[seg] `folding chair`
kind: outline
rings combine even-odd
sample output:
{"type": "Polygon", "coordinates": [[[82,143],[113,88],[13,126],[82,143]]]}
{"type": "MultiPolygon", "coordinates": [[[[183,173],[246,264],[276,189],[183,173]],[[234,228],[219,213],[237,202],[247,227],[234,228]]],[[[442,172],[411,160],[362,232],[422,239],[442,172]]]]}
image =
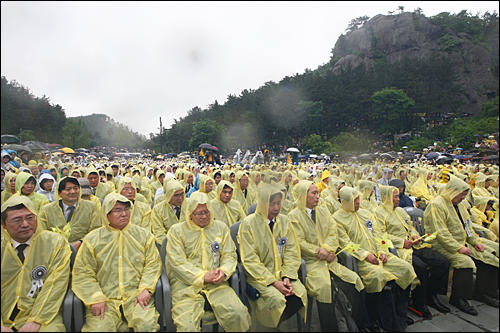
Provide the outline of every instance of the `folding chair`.
{"type": "Polygon", "coordinates": [[[70,273],[68,287],[63,303],[63,322],[65,326],[67,332],[73,331],[73,302],[74,294],[71,288],[72,278],[72,271],[75,259],[77,252],[73,245],[69,244],[71,250],[70,265],[70,273]]]}

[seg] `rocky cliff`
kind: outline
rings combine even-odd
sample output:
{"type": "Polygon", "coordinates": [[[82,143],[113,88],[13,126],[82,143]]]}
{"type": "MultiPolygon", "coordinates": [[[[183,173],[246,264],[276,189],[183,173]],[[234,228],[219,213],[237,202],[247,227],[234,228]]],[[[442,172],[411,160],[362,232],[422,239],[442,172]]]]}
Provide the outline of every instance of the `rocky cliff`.
{"type": "Polygon", "coordinates": [[[368,69],[378,59],[385,57],[389,63],[398,62],[406,57],[428,59],[433,55],[448,57],[453,64],[458,79],[457,84],[461,84],[464,92],[461,97],[463,104],[456,112],[467,112],[477,114],[481,111],[482,104],[498,95],[499,87],[498,73],[495,69],[495,61],[498,62],[498,55],[495,60],[493,54],[498,52],[498,35],[488,41],[491,53],[484,47],[473,43],[470,35],[466,33],[455,33],[450,29],[445,29],[434,24],[425,16],[412,13],[403,13],[396,15],[378,15],[370,19],[360,28],[341,36],[338,40],[332,52],[332,59],[339,59],[334,64],[332,69],[336,74],[349,66],[355,67],[364,64],[368,69]]]}

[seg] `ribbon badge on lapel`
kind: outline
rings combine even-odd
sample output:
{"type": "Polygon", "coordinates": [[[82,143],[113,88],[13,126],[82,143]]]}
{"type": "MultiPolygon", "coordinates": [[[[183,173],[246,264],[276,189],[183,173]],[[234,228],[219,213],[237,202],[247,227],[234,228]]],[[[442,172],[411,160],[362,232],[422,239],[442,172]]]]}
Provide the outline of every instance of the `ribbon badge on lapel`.
{"type": "Polygon", "coordinates": [[[407,225],[409,225],[409,222],[407,218],[404,219],[407,225]]]}
{"type": "Polygon", "coordinates": [[[279,256],[281,256],[282,251],[283,247],[287,244],[287,237],[284,236],[282,237],[278,240],[278,244],[279,256]]]}
{"type": "Polygon", "coordinates": [[[45,266],[40,265],[33,269],[31,273],[32,282],[32,286],[27,296],[31,298],[34,296],[35,292],[40,291],[43,285],[43,279],[46,275],[47,274],[47,270],[45,266]]]}
{"type": "Polygon", "coordinates": [[[219,266],[219,255],[220,245],[218,241],[214,241],[211,246],[211,249],[213,253],[214,259],[214,269],[218,268],[219,266]]]}
{"type": "Polygon", "coordinates": [[[470,230],[470,226],[471,222],[470,219],[467,219],[465,223],[465,229],[468,237],[472,237],[472,234],[470,230]]]}
{"type": "Polygon", "coordinates": [[[367,227],[369,231],[371,236],[373,237],[372,232],[372,230],[373,224],[371,220],[367,220],[366,223],[366,227],[367,227]]]}

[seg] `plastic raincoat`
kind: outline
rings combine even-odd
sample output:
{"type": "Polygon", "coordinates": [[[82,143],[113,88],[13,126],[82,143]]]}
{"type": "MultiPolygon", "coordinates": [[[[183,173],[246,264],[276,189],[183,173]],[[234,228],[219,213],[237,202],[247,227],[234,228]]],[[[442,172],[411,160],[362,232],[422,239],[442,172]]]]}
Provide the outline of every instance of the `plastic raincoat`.
{"type": "Polygon", "coordinates": [[[235,180],[235,189],[233,193],[233,200],[237,200],[241,204],[242,208],[245,212],[248,212],[249,207],[253,205],[253,204],[257,202],[257,197],[254,189],[249,186],[247,188],[247,194],[246,199],[240,186],[240,179],[244,176],[248,176],[244,171],[240,171],[236,173],[235,180]]]}
{"type": "Polygon", "coordinates": [[[321,175],[321,182],[316,183],[315,185],[317,186],[320,193],[328,187],[324,182],[324,180],[330,177],[331,175],[329,171],[328,170],[324,170],[321,175]]]}
{"type": "Polygon", "coordinates": [[[285,185],[284,185],[280,183],[274,183],[273,185],[285,195],[282,198],[282,205],[281,209],[280,214],[288,215],[288,213],[296,207],[295,203],[293,203],[289,200],[287,198],[287,193],[285,185]]]}
{"type": "MultiPolygon", "coordinates": [[[[342,188],[340,192],[341,204],[341,210],[332,215],[338,225],[343,227],[351,241],[355,244],[360,244],[360,248],[352,254],[358,261],[359,274],[363,281],[367,293],[381,292],[388,281],[395,280],[402,289],[406,289],[416,278],[416,275],[411,264],[395,256],[390,253],[386,253],[388,259],[386,263],[379,261],[379,265],[375,265],[370,263],[365,260],[370,253],[376,256],[379,254],[380,248],[373,237],[382,238],[382,234],[378,225],[374,220],[372,214],[363,208],[355,212],[354,201],[360,194],[357,190],[346,186],[342,188]]],[[[347,244],[340,238],[340,247],[344,248],[347,244]]]]}
{"type": "Polygon", "coordinates": [[[330,263],[325,260],[321,260],[317,258],[316,251],[321,247],[332,253],[336,253],[339,246],[339,236],[337,231],[342,229],[337,227],[337,225],[326,208],[320,207],[315,207],[316,215],[316,222],[313,222],[306,210],[307,193],[309,188],[313,183],[309,181],[301,181],[296,185],[298,196],[298,206],[289,213],[288,217],[292,225],[300,245],[301,255],[306,263],[307,270],[306,287],[309,296],[314,298],[323,303],[332,303],[331,283],[329,271],[350,284],[354,284],[357,290],[360,291],[364,288],[360,277],[354,272],[339,263],[337,257],[330,263]]]}
{"type": "Polygon", "coordinates": [[[472,195],[474,199],[477,196],[481,196],[485,197],[494,198],[495,197],[493,193],[489,189],[485,188],[485,183],[488,178],[489,180],[489,176],[487,176],[482,173],[478,173],[476,178],[475,187],[472,191],[472,195]]]}
{"type": "MultiPolygon", "coordinates": [[[[399,191],[396,187],[390,186],[381,186],[381,205],[375,210],[374,214],[375,220],[380,229],[383,234],[387,232],[390,239],[396,248],[399,257],[407,262],[412,263],[412,258],[413,248],[407,249],[403,247],[404,243],[404,240],[412,240],[413,236],[421,237],[414,227],[410,217],[403,208],[398,207],[394,209],[393,206],[393,194],[396,190],[399,197],[399,191]]],[[[420,242],[414,245],[415,248],[423,247],[422,243],[420,242]]]]}
{"type": "Polygon", "coordinates": [[[85,237],[76,257],[73,272],[72,288],[76,296],[83,301],[86,307],[86,322],[81,331],[117,331],[120,325],[125,326],[121,319],[120,305],[129,327],[137,331],[156,331],[160,328],[157,322],[159,315],[156,310],[153,296],[144,311],[140,305],[134,306],[136,297],[146,289],[153,295],[159,277],[161,273],[161,261],[153,236],[149,231],[130,223],[121,230],[111,227],[107,219],[107,215],[114,207],[117,201],[125,203],[129,201],[122,195],[114,193],[107,196],[103,203],[101,218],[104,226],[92,232],[85,237]],[[99,316],[91,315],[90,306],[106,301],[107,310],[102,321],[99,316]]]}
{"type": "MultiPolygon", "coordinates": [[[[68,241],[71,243],[82,239],[90,232],[101,227],[101,222],[98,209],[95,203],[90,201],[79,198],[76,203],[76,207],[70,221],[71,231],[68,241]]],[[[67,223],[63,211],[61,207],[62,203],[57,190],[55,196],[55,201],[42,207],[39,213],[38,220],[44,230],[52,231],[52,228],[57,228],[62,230],[67,223]]],[[[56,188],[59,188],[59,184],[63,178],[58,183],[56,188]]]]}
{"type": "Polygon", "coordinates": [[[38,180],[39,189],[37,192],[37,193],[45,195],[49,201],[49,202],[53,202],[54,201],[55,191],[55,186],[56,182],[54,182],[52,188],[50,192],[43,189],[42,185],[42,181],[45,180],[54,180],[52,176],[49,174],[45,173],[41,175],[40,176],[38,180]]]}
{"type": "Polygon", "coordinates": [[[180,219],[178,219],[170,202],[175,192],[179,190],[184,190],[184,186],[179,182],[174,180],[165,183],[165,199],[156,205],[154,207],[151,214],[151,218],[152,230],[157,243],[161,244],[167,233],[174,224],[184,221],[184,212],[187,199],[184,199],[181,209],[180,219]]]}
{"type": "Polygon", "coordinates": [[[246,213],[243,210],[240,203],[232,198],[228,203],[224,203],[220,198],[220,195],[225,186],[228,186],[233,189],[233,196],[234,194],[234,186],[228,181],[221,180],[218,186],[217,197],[211,200],[211,204],[214,214],[214,219],[218,220],[223,222],[229,227],[235,223],[242,220],[246,217],[246,213]]]}
{"type": "Polygon", "coordinates": [[[98,175],[98,184],[94,195],[101,199],[104,199],[109,194],[114,192],[113,187],[105,183],[101,182],[98,170],[97,170],[93,168],[89,168],[87,171],[85,178],[89,178],[87,177],[92,173],[94,173],[98,175]]]}
{"type": "MultiPolygon", "coordinates": [[[[22,172],[17,175],[16,182],[16,187],[15,185],[16,193],[11,197],[20,196],[25,196],[21,192],[22,187],[24,186],[27,181],[31,178],[35,181],[35,186],[36,186],[36,179],[31,173],[22,172]]],[[[35,192],[35,188],[33,190],[27,197],[33,201],[38,212],[44,205],[49,204],[49,201],[45,195],[41,194],[35,192]]]]}
{"type": "Polygon", "coordinates": [[[498,242],[498,238],[491,231],[485,227],[490,225],[493,219],[493,211],[485,212],[489,200],[496,200],[489,197],[477,196],[474,200],[475,206],[471,208],[470,212],[471,214],[471,220],[475,225],[473,226],[475,230],[479,230],[483,231],[488,239],[498,242]],[[480,226],[482,229],[476,229],[476,226],[480,226]],[[486,215],[491,212],[490,216],[486,215]]]}
{"type": "MultiPolygon", "coordinates": [[[[425,169],[420,169],[418,175],[418,179],[414,182],[412,186],[411,185],[410,193],[414,196],[421,199],[425,205],[434,198],[429,189],[430,185],[427,184],[427,179],[429,171],[425,169]]],[[[424,207],[426,206],[422,206],[420,207],[424,207]]]]}
{"type": "Polygon", "coordinates": [[[151,195],[154,197],[155,194],[158,189],[162,187],[162,185],[158,179],[161,175],[165,175],[165,172],[162,170],[158,170],[156,173],[156,178],[152,179],[149,184],[150,192],[151,190],[151,195]]]}
{"type": "MultiPolygon", "coordinates": [[[[371,181],[365,180],[364,181],[360,181],[359,184],[360,188],[359,189],[362,195],[360,198],[361,199],[360,206],[361,209],[365,209],[373,213],[379,206],[376,199],[375,198],[375,194],[371,192],[374,188],[375,183],[371,181]]],[[[379,185],[379,187],[381,186],[383,185],[379,185]]]]}
{"type": "MultiPolygon", "coordinates": [[[[36,322],[40,324],[40,331],[54,332],[58,331],[65,332],[63,322],[61,305],[67,290],[69,281],[71,250],[64,236],[44,231],[39,224],[34,233],[26,254],[24,263],[21,263],[12,242],[10,234],[2,227],[1,256],[1,275],[2,279],[1,294],[1,325],[19,330],[27,322],[36,322]],[[33,297],[28,296],[29,291],[33,288],[32,272],[42,267],[46,269],[46,274],[42,279],[44,287],[34,293],[33,297]],[[16,305],[20,310],[13,322],[9,318],[16,305]]],[[[36,209],[32,201],[24,196],[17,196],[3,204],[1,208],[2,212],[10,207],[22,204],[37,216],[36,209]]]]}
{"type": "Polygon", "coordinates": [[[172,292],[172,317],[179,331],[201,331],[200,322],[204,314],[205,296],[213,311],[218,322],[225,331],[247,331],[251,324],[250,317],[246,308],[229,285],[227,281],[234,272],[236,267],[237,259],[235,246],[231,238],[229,229],[225,223],[214,219],[213,210],[206,194],[195,192],[186,205],[185,216],[186,221],[172,226],[167,235],[167,255],[165,259],[167,272],[172,292]],[[207,227],[201,228],[191,220],[190,215],[200,204],[206,204],[210,214],[210,221],[207,227]],[[204,282],[204,277],[207,272],[219,267],[226,275],[223,282],[217,284],[204,282]]]}
{"type": "Polygon", "coordinates": [[[329,210],[330,214],[334,214],[336,211],[340,209],[340,202],[338,198],[338,188],[344,181],[333,175],[329,177],[329,187],[322,192],[320,196],[324,201],[325,207],[329,210]]]}
{"type": "Polygon", "coordinates": [[[132,203],[133,205],[131,213],[130,221],[134,224],[142,227],[148,230],[148,231],[152,231],[150,216],[151,218],[151,207],[147,203],[141,202],[137,200],[137,187],[130,177],[121,177],[117,184],[117,193],[121,194],[121,192],[125,186],[125,185],[130,183],[133,188],[136,189],[136,197],[132,203]]]}
{"type": "Polygon", "coordinates": [[[1,194],[1,203],[3,206],[3,203],[9,199],[15,192],[13,193],[11,192],[12,190],[10,183],[11,179],[15,178],[14,179],[14,182],[18,175],[12,172],[7,172],[4,179],[5,185],[5,187],[1,194]]]}
{"type": "Polygon", "coordinates": [[[248,215],[241,223],[237,237],[240,245],[240,255],[242,264],[245,270],[246,282],[258,290],[261,296],[255,301],[249,300],[253,312],[260,323],[267,327],[276,327],[286,306],[285,296],[272,285],[277,280],[282,281],[284,277],[290,278],[293,290],[301,300],[304,306],[298,312],[305,318],[307,303],[307,291],[298,278],[298,271],[301,262],[300,247],[291,223],[285,215],[277,215],[272,234],[267,222],[270,197],[281,192],[272,185],[266,184],[258,190],[258,202],[255,214],[248,215]]]}
{"type": "Polygon", "coordinates": [[[217,194],[217,192],[215,190],[216,187],[214,179],[206,175],[200,174],[199,181],[199,192],[207,194],[207,195],[210,201],[216,198],[217,194]],[[213,186],[212,190],[208,193],[206,191],[206,185],[208,181],[211,181],[213,185],[213,186]]]}
{"type": "Polygon", "coordinates": [[[471,257],[493,266],[499,267],[499,259],[485,249],[484,253],[477,251],[473,246],[481,241],[476,233],[470,230],[471,226],[470,216],[464,206],[460,204],[455,208],[451,200],[464,191],[469,190],[470,186],[462,180],[456,178],[449,181],[442,193],[430,202],[424,213],[424,219],[427,231],[431,233],[438,231],[436,239],[430,241],[434,249],[446,256],[450,261],[450,266],[455,269],[470,268],[475,268],[475,265],[471,257]],[[466,245],[473,253],[469,256],[458,253],[458,250],[466,245]],[[461,220],[458,215],[456,209],[460,212],[461,220]]]}

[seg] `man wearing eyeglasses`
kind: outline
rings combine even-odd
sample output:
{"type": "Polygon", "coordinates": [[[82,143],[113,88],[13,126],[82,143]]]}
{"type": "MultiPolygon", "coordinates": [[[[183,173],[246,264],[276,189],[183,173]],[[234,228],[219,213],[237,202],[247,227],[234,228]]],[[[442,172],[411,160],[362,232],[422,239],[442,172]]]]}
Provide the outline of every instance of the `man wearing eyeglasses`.
{"type": "Polygon", "coordinates": [[[69,282],[69,275],[71,250],[64,237],[55,233],[45,231],[37,224],[37,211],[32,201],[27,196],[18,196],[10,199],[1,206],[2,237],[1,248],[1,274],[2,278],[1,295],[1,328],[2,332],[20,331],[24,332],[51,331],[65,332],[62,315],[62,304],[69,282]]]}
{"type": "Polygon", "coordinates": [[[101,213],[102,227],[88,234],[84,239],[74,264],[72,289],[77,297],[82,300],[86,307],[86,322],[81,331],[122,331],[128,327],[137,332],[156,332],[159,328],[158,321],[159,315],[155,307],[153,295],[161,270],[161,263],[159,254],[156,248],[154,237],[151,232],[130,222],[131,210],[131,202],[124,196],[116,193],[112,193],[105,197],[101,213]]]}
{"type": "Polygon", "coordinates": [[[185,332],[200,331],[200,321],[203,317],[204,323],[211,322],[205,312],[213,312],[216,320],[225,331],[248,331],[251,321],[247,309],[227,281],[235,270],[237,261],[234,243],[231,238],[228,226],[223,222],[215,220],[210,201],[205,193],[195,192],[190,197],[186,204],[185,221],[172,226],[167,235],[167,256],[165,260],[166,270],[172,290],[172,317],[178,331],[185,332]]]}
{"type": "Polygon", "coordinates": [[[175,180],[171,180],[164,185],[165,191],[165,199],[161,202],[155,205],[151,214],[152,229],[157,243],[161,245],[162,242],[170,228],[175,224],[185,220],[184,214],[184,205],[183,205],[185,197],[184,186],[179,182],[175,180]]]}

